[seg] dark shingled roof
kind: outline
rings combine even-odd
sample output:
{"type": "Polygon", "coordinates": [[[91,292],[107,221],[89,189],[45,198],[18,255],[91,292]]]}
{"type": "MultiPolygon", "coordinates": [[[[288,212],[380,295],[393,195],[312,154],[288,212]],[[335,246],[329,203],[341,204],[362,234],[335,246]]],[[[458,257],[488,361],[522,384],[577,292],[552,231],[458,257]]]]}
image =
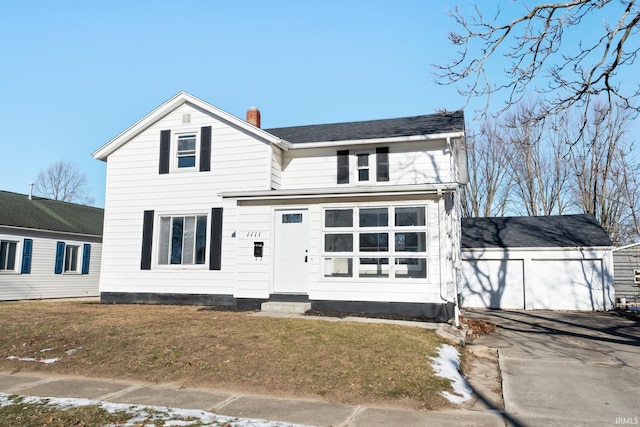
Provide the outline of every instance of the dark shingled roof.
{"type": "Polygon", "coordinates": [[[369,139],[378,138],[387,138],[420,135],[427,135],[460,131],[464,131],[464,120],[463,111],[451,112],[402,118],[340,123],[300,126],[265,129],[264,130],[280,138],[292,143],[300,143],[369,139]]]}
{"type": "Polygon", "coordinates": [[[462,218],[462,247],[470,249],[475,248],[554,247],[586,247],[613,246],[612,241],[593,215],[585,214],[581,215],[545,216],[470,218],[462,218]]]}
{"type": "Polygon", "coordinates": [[[19,194],[0,190],[0,225],[72,233],[102,236],[104,210],[100,208],[52,200],[38,197],[34,197],[30,201],[27,195],[19,194]]]}

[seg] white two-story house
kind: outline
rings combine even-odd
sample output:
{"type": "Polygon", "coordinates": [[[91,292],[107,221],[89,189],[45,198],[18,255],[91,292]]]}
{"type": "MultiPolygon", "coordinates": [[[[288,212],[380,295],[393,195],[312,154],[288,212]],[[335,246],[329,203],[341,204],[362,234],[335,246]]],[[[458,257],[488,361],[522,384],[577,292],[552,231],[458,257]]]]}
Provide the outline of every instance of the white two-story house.
{"type": "Polygon", "coordinates": [[[104,303],[142,303],[228,305],[255,310],[267,301],[304,301],[319,310],[395,313],[446,320],[454,317],[460,254],[459,193],[467,178],[463,113],[457,112],[394,119],[267,129],[260,129],[260,112],[254,108],[247,110],[247,120],[242,120],[182,91],[92,154],[108,164],[100,294],[104,303]]]}

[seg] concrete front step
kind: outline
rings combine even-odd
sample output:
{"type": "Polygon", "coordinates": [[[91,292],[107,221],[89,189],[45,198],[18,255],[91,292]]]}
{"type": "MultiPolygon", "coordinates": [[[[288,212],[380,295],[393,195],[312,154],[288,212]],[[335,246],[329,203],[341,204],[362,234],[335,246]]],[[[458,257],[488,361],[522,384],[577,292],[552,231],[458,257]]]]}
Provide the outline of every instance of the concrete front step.
{"type": "Polygon", "coordinates": [[[278,313],[302,314],[311,309],[311,302],[287,302],[273,301],[269,301],[261,304],[261,311],[265,312],[278,313]]]}

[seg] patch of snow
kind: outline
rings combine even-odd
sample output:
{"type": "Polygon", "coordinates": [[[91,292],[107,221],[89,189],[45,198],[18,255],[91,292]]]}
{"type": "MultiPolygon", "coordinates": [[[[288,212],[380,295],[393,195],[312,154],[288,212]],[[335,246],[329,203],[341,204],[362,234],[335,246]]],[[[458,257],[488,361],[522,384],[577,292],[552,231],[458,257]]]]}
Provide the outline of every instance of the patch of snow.
{"type": "MultiPolygon", "coordinates": [[[[14,396],[0,392],[0,407],[22,403],[47,405],[63,410],[75,407],[90,406],[97,406],[110,413],[124,412],[132,417],[123,424],[117,426],[130,426],[149,425],[144,423],[153,422],[150,425],[161,425],[166,427],[198,425],[204,427],[226,426],[233,427],[309,427],[304,425],[254,419],[224,416],[201,410],[168,408],[168,407],[119,404],[87,399],[71,398],[44,398],[33,396],[14,396]]],[[[114,425],[106,425],[110,427],[117,427],[114,425]]]]}
{"type": "Polygon", "coordinates": [[[451,403],[458,404],[463,403],[471,398],[472,390],[460,373],[459,366],[460,368],[459,354],[458,350],[454,347],[448,344],[443,344],[438,351],[438,357],[431,357],[432,366],[437,376],[451,380],[452,387],[455,394],[445,391],[441,392],[451,403]]]}
{"type": "Polygon", "coordinates": [[[81,345],[80,347],[79,347],[65,351],[66,354],[69,355],[73,354],[74,353],[83,348],[81,345]]]}
{"type": "Polygon", "coordinates": [[[10,360],[24,361],[31,362],[38,362],[48,364],[54,363],[59,361],[60,359],[59,358],[39,359],[32,358],[28,357],[23,357],[9,356],[5,359],[10,360]]]}
{"type": "Polygon", "coordinates": [[[51,351],[55,349],[53,348],[47,348],[40,350],[41,353],[51,351]]]}

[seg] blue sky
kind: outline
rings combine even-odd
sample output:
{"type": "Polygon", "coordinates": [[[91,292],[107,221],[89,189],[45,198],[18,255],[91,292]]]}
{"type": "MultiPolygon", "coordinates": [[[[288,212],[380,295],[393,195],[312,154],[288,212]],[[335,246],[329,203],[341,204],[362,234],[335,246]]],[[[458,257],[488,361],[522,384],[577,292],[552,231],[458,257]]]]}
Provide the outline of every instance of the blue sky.
{"type": "Polygon", "coordinates": [[[88,178],[90,191],[99,207],[104,205],[105,164],[92,158],[90,154],[182,89],[242,119],[247,108],[254,105],[261,110],[263,128],[397,117],[432,113],[441,108],[460,109],[465,101],[453,87],[443,87],[433,83],[431,63],[444,63],[453,56],[446,36],[453,23],[446,13],[457,4],[470,8],[472,1],[333,1],[161,1],[0,1],[0,119],[2,155],[0,189],[25,193],[38,174],[59,159],[76,163],[88,178]]]}

